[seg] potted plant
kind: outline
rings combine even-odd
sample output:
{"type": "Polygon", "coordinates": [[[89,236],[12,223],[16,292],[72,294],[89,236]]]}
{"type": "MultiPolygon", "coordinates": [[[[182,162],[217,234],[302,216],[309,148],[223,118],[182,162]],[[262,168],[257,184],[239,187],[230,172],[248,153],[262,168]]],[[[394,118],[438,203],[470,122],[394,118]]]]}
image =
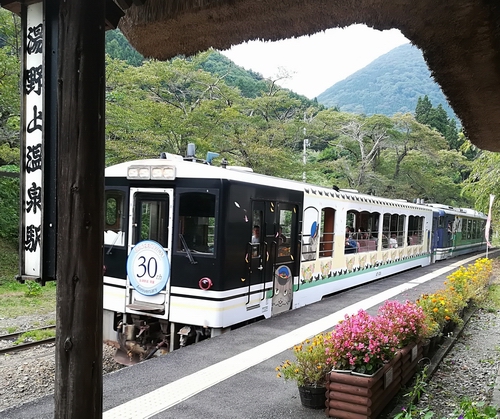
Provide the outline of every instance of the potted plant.
{"type": "Polygon", "coordinates": [[[326,373],[331,370],[327,362],[328,355],[325,350],[325,338],[328,338],[330,334],[318,334],[312,338],[308,339],[293,347],[295,361],[286,360],[280,366],[276,367],[277,377],[282,377],[286,380],[292,380],[296,382],[299,389],[302,404],[307,407],[316,408],[324,408],[326,397],[325,381],[326,373]]]}

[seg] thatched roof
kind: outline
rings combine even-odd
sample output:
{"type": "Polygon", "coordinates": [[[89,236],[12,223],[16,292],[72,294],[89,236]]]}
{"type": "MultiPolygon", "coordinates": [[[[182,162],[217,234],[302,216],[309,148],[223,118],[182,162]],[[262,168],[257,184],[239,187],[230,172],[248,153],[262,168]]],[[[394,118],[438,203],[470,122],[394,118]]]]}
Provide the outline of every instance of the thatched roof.
{"type": "Polygon", "coordinates": [[[405,36],[421,49],[435,79],[439,83],[473,143],[482,148],[500,152],[500,8],[498,0],[459,0],[447,1],[425,0],[179,0],[114,0],[126,9],[119,26],[132,45],[143,55],[160,59],[167,59],[179,54],[190,55],[210,48],[224,49],[243,41],[256,39],[275,40],[310,34],[333,27],[342,27],[357,23],[363,23],[377,29],[399,28],[405,36]]]}

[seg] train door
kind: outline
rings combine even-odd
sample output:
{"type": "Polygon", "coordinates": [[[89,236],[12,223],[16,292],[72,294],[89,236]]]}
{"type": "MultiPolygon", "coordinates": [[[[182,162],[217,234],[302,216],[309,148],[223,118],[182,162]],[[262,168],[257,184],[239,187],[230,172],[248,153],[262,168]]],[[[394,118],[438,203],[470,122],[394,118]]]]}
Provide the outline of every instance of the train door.
{"type": "MultiPolygon", "coordinates": [[[[249,275],[250,279],[249,286],[249,292],[252,285],[262,284],[263,292],[263,298],[265,293],[266,271],[265,266],[269,261],[269,253],[268,244],[265,239],[266,225],[264,214],[266,214],[266,202],[262,201],[254,201],[252,204],[252,215],[251,220],[252,230],[252,234],[250,242],[249,261],[249,275]]],[[[266,219],[270,217],[271,214],[267,214],[266,219]]],[[[251,303],[250,298],[247,303],[251,303]]]]}
{"type": "Polygon", "coordinates": [[[251,240],[250,275],[251,284],[272,282],[272,316],[288,310],[292,307],[293,289],[293,277],[297,275],[298,259],[297,255],[298,237],[298,216],[297,205],[291,203],[267,201],[252,201],[252,219],[253,235],[251,240]]]}
{"type": "MultiPolygon", "coordinates": [[[[130,231],[128,247],[129,255],[138,244],[147,240],[158,243],[167,255],[167,262],[170,266],[171,259],[173,194],[173,189],[131,188],[130,210],[129,214],[130,220],[130,231]]],[[[126,313],[144,313],[158,317],[168,318],[170,280],[157,273],[157,262],[154,257],[140,256],[136,261],[137,278],[127,277],[127,300],[126,313]]]]}
{"type": "Polygon", "coordinates": [[[271,255],[273,263],[272,267],[273,285],[272,314],[274,315],[291,309],[293,294],[293,277],[297,275],[297,269],[299,257],[297,257],[298,235],[298,227],[297,219],[298,215],[297,206],[293,204],[280,202],[277,206],[274,228],[274,239],[272,243],[271,255]]]}

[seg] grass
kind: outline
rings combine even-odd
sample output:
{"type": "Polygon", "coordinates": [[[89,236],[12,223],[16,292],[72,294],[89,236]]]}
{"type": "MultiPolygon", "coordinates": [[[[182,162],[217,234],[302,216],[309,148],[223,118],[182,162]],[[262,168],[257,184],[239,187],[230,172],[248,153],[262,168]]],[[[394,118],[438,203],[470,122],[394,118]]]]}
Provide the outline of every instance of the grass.
{"type": "Polygon", "coordinates": [[[16,281],[15,277],[18,273],[18,251],[17,246],[6,241],[0,238],[0,318],[15,318],[23,315],[46,314],[55,311],[56,303],[56,287],[55,282],[48,282],[46,286],[39,289],[31,284],[22,284],[16,281]]]}
{"type": "Polygon", "coordinates": [[[32,331],[26,332],[19,336],[17,340],[13,342],[15,346],[16,345],[24,343],[27,341],[38,341],[46,339],[55,337],[55,330],[35,330],[37,331],[32,331]]]}
{"type": "Polygon", "coordinates": [[[495,283],[490,286],[488,293],[487,301],[488,303],[488,310],[492,310],[492,311],[500,309],[500,284],[496,283],[495,283]]]}

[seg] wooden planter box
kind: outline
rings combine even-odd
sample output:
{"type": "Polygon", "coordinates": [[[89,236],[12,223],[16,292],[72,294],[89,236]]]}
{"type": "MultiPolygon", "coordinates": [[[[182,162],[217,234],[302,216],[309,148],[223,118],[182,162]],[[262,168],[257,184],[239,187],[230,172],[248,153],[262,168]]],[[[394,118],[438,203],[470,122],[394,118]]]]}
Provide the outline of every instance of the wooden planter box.
{"type": "Polygon", "coordinates": [[[399,391],[401,387],[402,377],[402,354],[400,350],[395,358],[374,375],[365,377],[349,374],[334,372],[327,373],[327,382],[326,386],[327,392],[326,412],[327,416],[342,419],[373,419],[377,417],[385,407],[399,391]]]}
{"type": "Polygon", "coordinates": [[[423,345],[421,341],[417,343],[411,344],[402,349],[401,348],[402,364],[401,370],[402,372],[402,378],[401,385],[404,386],[413,376],[417,370],[419,361],[423,358],[423,345]]]}

